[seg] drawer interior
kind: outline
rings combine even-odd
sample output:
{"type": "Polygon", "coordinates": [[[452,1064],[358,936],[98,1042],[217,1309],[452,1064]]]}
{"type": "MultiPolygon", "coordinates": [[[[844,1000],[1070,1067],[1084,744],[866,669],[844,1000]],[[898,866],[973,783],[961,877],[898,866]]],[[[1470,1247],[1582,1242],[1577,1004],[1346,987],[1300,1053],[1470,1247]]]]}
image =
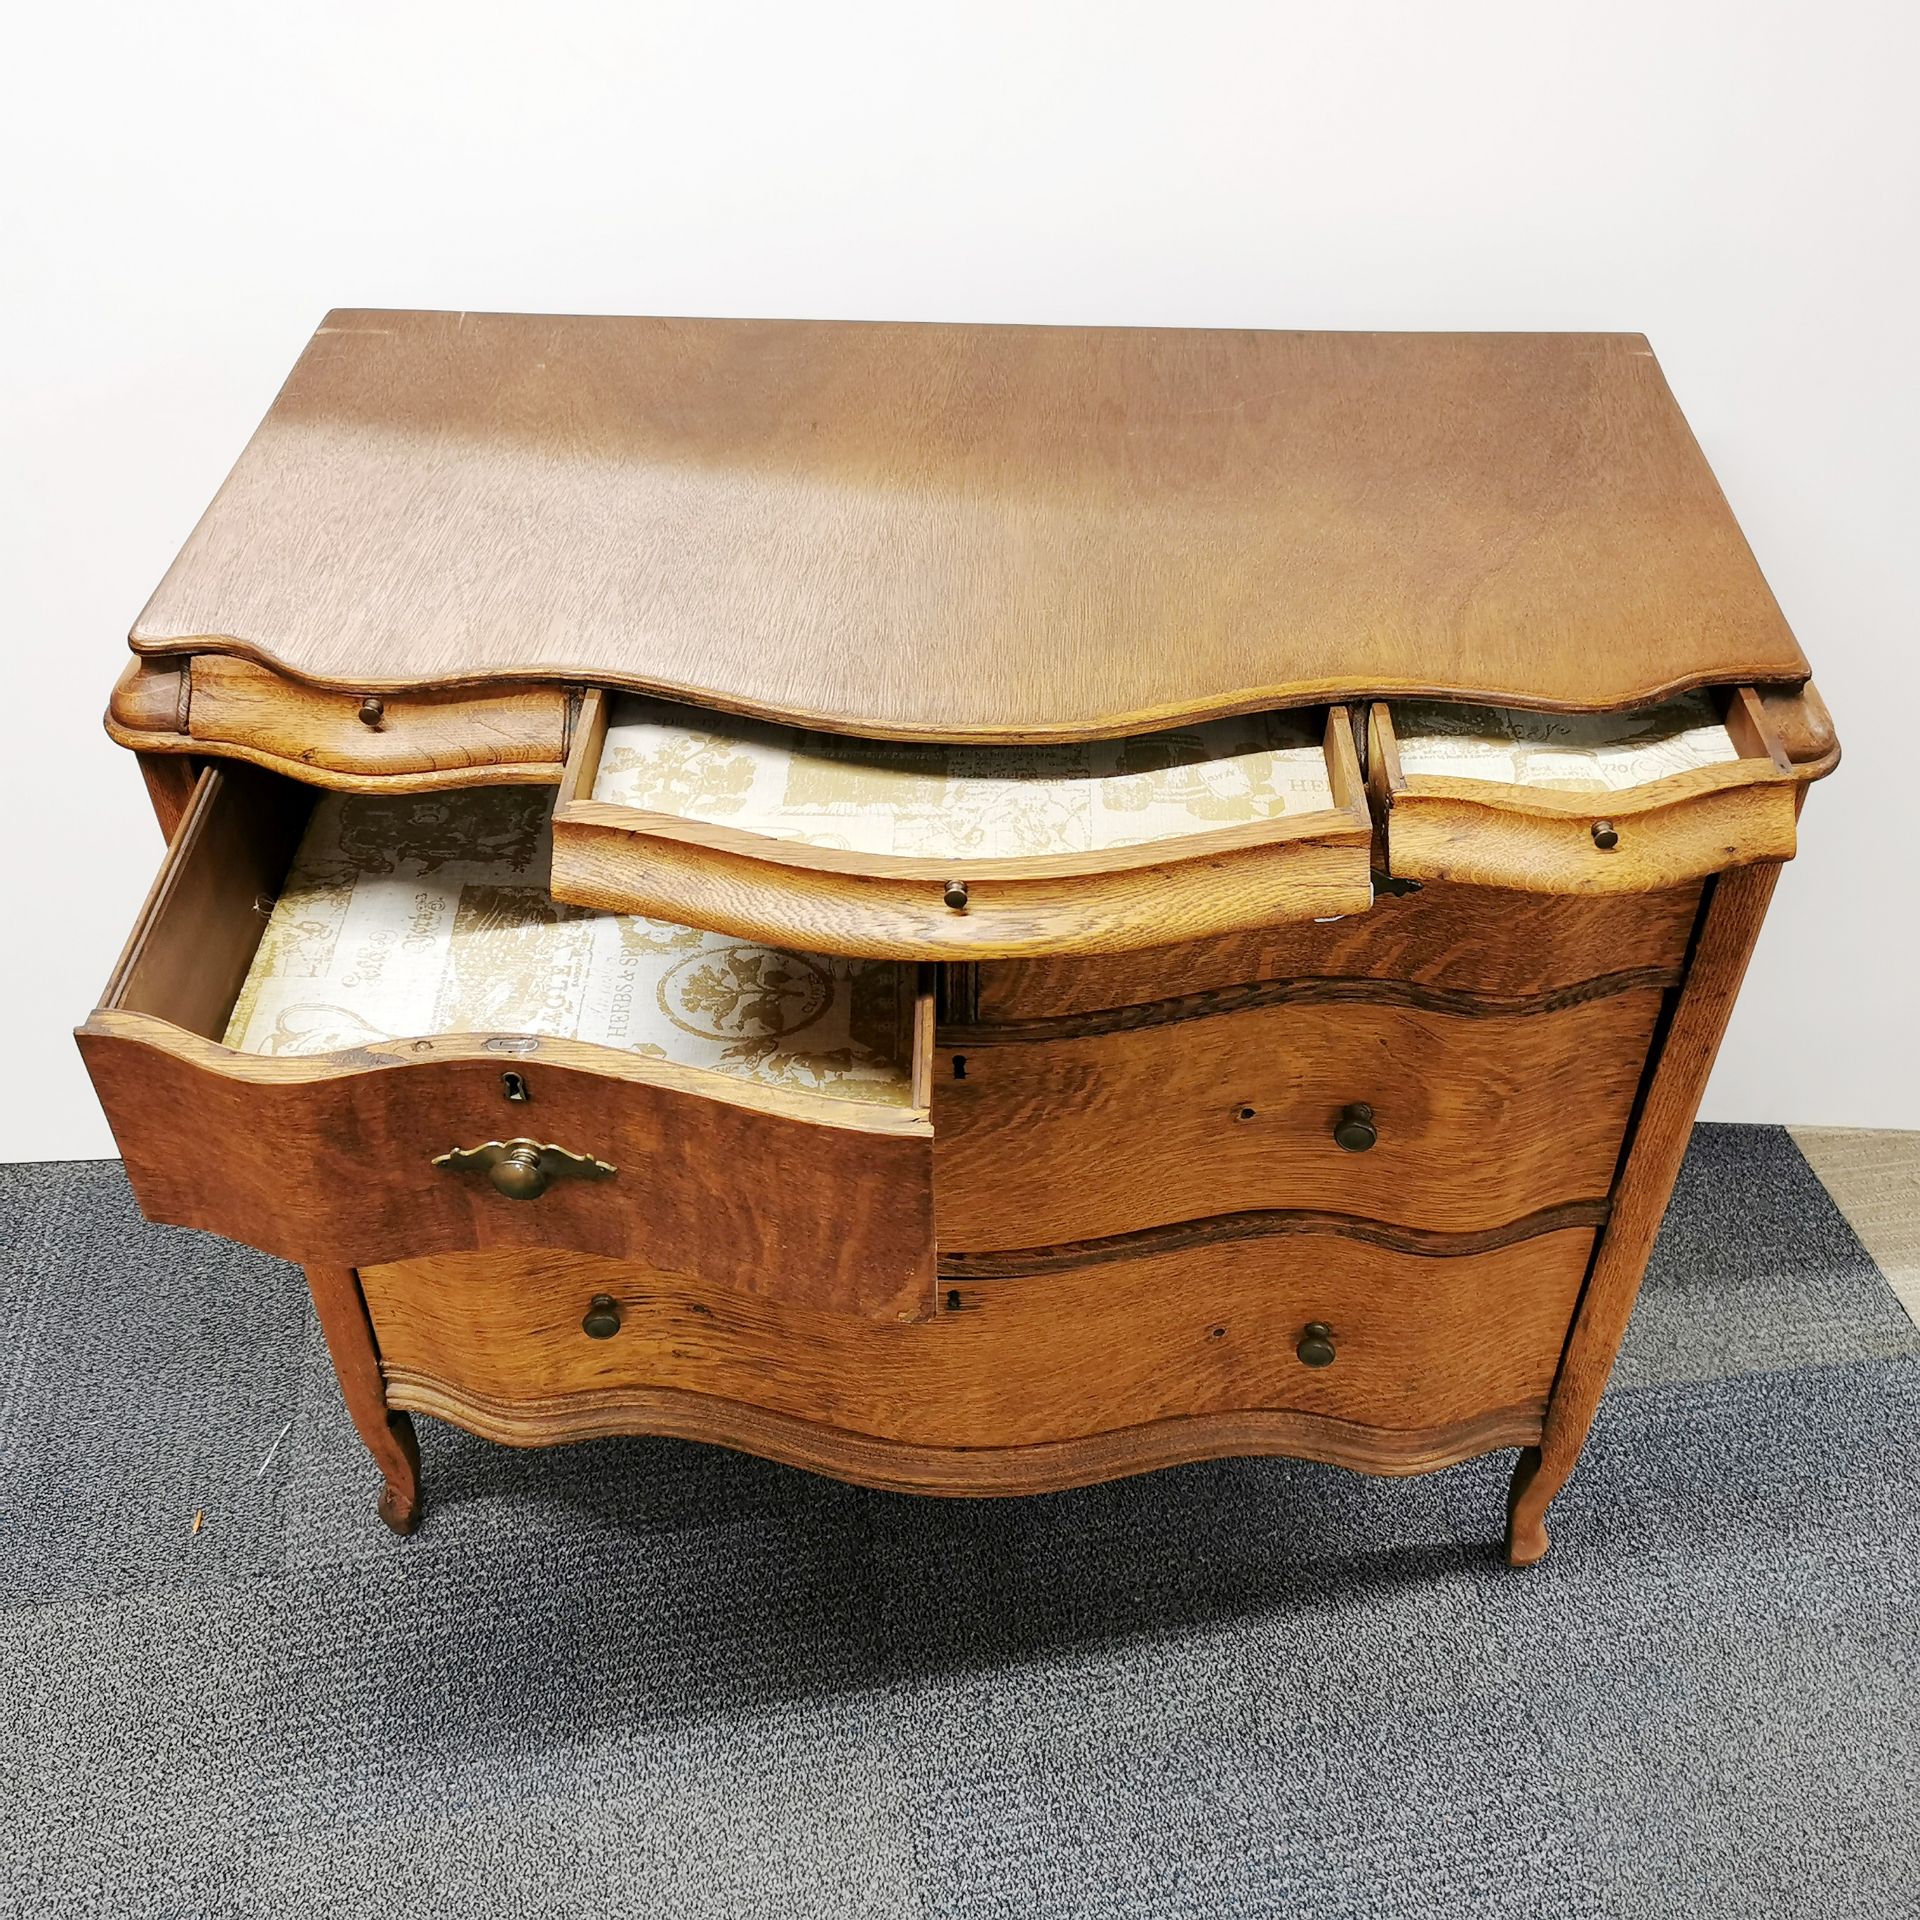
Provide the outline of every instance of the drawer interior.
{"type": "Polygon", "coordinates": [[[1674,775],[1734,764],[1743,758],[1718,702],[1706,693],[1693,693],[1651,708],[1617,714],[1564,714],[1430,701],[1396,701],[1389,704],[1400,772],[1410,779],[1463,778],[1546,791],[1602,795],[1638,788],[1674,775]]]}
{"type": "Polygon", "coordinates": [[[422,794],[323,795],[243,765],[209,773],[105,1005],[155,1016],[246,1055],[323,1057],[386,1041],[446,1034],[516,1034],[579,1041],[757,1083],[866,1104],[913,1107],[917,982],[910,966],[785,951],[658,920],[560,905],[549,892],[551,790],[527,787],[480,787],[422,794]]]}
{"type": "Polygon", "coordinates": [[[1131,738],[1033,746],[979,746],[869,741],[697,710],[651,698],[618,694],[607,700],[604,737],[588,792],[596,803],[776,841],[861,855],[954,863],[1098,854],[1337,809],[1321,710],[1255,714],[1131,738]]]}

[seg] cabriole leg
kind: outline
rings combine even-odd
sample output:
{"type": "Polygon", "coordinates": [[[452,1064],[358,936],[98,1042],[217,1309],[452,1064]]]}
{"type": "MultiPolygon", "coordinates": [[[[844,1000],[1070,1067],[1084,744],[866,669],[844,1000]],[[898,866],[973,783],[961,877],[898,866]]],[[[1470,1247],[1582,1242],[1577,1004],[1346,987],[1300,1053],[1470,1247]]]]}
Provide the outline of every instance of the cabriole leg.
{"type": "Polygon", "coordinates": [[[418,1526],[421,1512],[418,1445],[411,1419],[406,1413],[389,1409],[372,1325],[356,1273],[353,1268],[309,1266],[304,1270],[346,1406],[356,1430],[382,1472],[386,1484],[378,1502],[379,1517],[398,1535],[410,1535],[418,1526]]]}

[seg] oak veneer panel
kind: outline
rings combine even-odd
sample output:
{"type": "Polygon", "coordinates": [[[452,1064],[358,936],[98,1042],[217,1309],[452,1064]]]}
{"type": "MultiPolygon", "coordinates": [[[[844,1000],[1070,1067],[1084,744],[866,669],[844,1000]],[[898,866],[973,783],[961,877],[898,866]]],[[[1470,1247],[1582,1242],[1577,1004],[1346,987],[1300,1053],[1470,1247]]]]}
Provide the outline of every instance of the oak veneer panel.
{"type": "Polygon", "coordinates": [[[394,1404],[425,1406],[433,1386],[471,1402],[525,1410],[520,1441],[582,1437],[576,1417],[605,1432],[594,1398],[660,1388],[728,1402],[909,1446],[979,1449],[1039,1445],[1199,1415],[1279,1408],[1395,1433],[1429,1432],[1496,1415],[1537,1428],[1592,1244],[1591,1228],[1554,1232],[1491,1252],[1446,1259],[1317,1235],[1209,1245],[1032,1279],[943,1286],[943,1311],[922,1326],[891,1326],[701,1286],[636,1265],[547,1251],[445,1258],[361,1270],[394,1404]],[[579,1324],[594,1293],[618,1300],[623,1324],[612,1339],[588,1339],[579,1324]],[[1295,1354],[1304,1326],[1316,1320],[1333,1329],[1335,1363],[1310,1369],[1295,1354]]]}
{"type": "Polygon", "coordinates": [[[1251,982],[1340,978],[1395,980],[1447,989],[1516,997],[1557,991],[1607,974],[1677,968],[1685,953],[1700,899],[1698,885],[1645,896],[1561,898],[1435,883],[1411,894],[1377,896],[1370,909],[1327,924],[1295,923],[1123,954],[983,962],[975,971],[975,1018],[983,1022],[1040,1019],[1184,996],[1251,982]]]}
{"type": "Polygon", "coordinates": [[[219,1233],[304,1265],[358,1265],[457,1250],[557,1245],[647,1261],[747,1290],[781,1290],[862,1313],[911,1314],[926,1310],[932,1287],[930,1140],[910,1111],[787,1095],[578,1043],[517,1041],[501,1052],[478,1036],[397,1042],[338,1055],[282,1060],[235,1054],[143,1016],[100,1010],[78,1033],[79,1044],[147,1218],[219,1233]],[[480,1174],[447,1172],[432,1161],[450,1149],[527,1135],[616,1166],[612,1180],[557,1179],[536,1201],[505,1199],[480,1174]],[[530,1106],[504,1101],[502,1069],[521,1071],[534,1091],[530,1106]]]}
{"type": "Polygon", "coordinates": [[[361,696],[299,685],[246,661],[209,654],[192,664],[188,733],[209,752],[241,747],[277,766],[350,775],[455,774],[478,768],[512,770],[523,778],[556,781],[565,757],[568,695],[559,686],[518,686],[450,690],[423,689],[384,695],[378,726],[360,720],[361,696]]]}
{"type": "Polygon", "coordinates": [[[132,632],[139,651],[233,652],[318,684],[365,691],[529,679],[598,681],[873,736],[1038,740],[1130,732],[1188,717],[1375,695],[1435,693],[1546,707],[1617,708],[1706,682],[1804,681],[1808,669],[1652,356],[1640,335],[1403,335],[696,320],[344,311],[329,316],[132,632]]]}
{"type": "Polygon", "coordinates": [[[1530,1015],[1462,1015],[1367,1002],[1256,1007],[1199,1020],[1052,1039],[942,1045],[935,1062],[934,1104],[937,1225],[942,1250],[1036,1247],[1260,1208],[1323,1210],[1455,1233],[1497,1226],[1558,1203],[1606,1196],[1664,996],[1659,987],[1637,986],[1582,1004],[1530,1015]],[[1370,1152],[1346,1152],[1331,1139],[1336,1117],[1352,1101],[1372,1105],[1379,1138],[1370,1152]]]}

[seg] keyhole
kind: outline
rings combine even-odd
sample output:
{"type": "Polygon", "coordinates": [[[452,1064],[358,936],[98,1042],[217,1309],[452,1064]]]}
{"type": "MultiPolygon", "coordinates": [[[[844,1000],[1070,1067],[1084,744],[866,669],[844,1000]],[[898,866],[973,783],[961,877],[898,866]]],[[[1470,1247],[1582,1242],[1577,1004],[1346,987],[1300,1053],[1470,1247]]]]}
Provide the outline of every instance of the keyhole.
{"type": "Polygon", "coordinates": [[[952,1064],[953,1078],[957,1080],[965,1080],[967,1061],[965,1055],[957,1054],[952,1057],[952,1064]]]}
{"type": "Polygon", "coordinates": [[[506,1100],[512,1103],[526,1103],[531,1099],[525,1080],[519,1072],[507,1071],[502,1074],[503,1091],[506,1100]]]}

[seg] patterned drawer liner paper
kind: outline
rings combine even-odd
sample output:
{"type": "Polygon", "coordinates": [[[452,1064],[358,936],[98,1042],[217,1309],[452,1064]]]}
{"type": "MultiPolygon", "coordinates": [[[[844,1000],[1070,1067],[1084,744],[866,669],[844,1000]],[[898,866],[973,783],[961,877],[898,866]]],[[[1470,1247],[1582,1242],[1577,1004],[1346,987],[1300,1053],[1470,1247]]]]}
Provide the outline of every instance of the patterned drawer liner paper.
{"type": "Polygon", "coordinates": [[[593,798],[634,808],[720,824],[782,840],[867,853],[966,858],[1019,857],[1117,848],[1334,807],[1318,725],[1299,713],[1255,715],[1129,739],[1053,746],[973,748],[860,740],[713,714],[639,696],[619,696],[613,702],[593,798]]]}
{"type": "Polygon", "coordinates": [[[910,1103],[910,1070],[898,1057],[904,974],[893,964],[783,952],[663,921],[565,907],[549,897],[551,791],[537,788],[484,788],[421,796],[321,796],[228,1023],[226,1046],[263,1055],[317,1055],[384,1040],[454,1033],[511,1033],[582,1040],[758,1082],[881,1104],[910,1103]]]}
{"type": "Polygon", "coordinates": [[[1403,775],[1448,776],[1572,792],[1610,792],[1645,785],[1677,773],[1739,760],[1738,751],[1707,695],[1693,695],[1653,708],[1625,714],[1557,714],[1433,702],[1393,702],[1391,712],[1403,775]]]}

